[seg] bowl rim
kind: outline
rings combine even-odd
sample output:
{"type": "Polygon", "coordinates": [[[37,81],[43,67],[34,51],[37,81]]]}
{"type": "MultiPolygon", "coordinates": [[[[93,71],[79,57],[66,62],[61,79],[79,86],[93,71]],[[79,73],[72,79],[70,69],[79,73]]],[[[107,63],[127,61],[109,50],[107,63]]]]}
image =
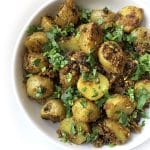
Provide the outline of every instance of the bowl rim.
{"type": "MultiPolygon", "coordinates": [[[[70,150],[70,148],[65,145],[60,143],[56,140],[49,136],[38,127],[38,126],[32,119],[25,109],[20,100],[20,98],[18,94],[17,86],[16,81],[16,69],[15,67],[17,54],[18,54],[19,47],[21,40],[23,37],[27,29],[31,23],[39,14],[41,12],[47,7],[52,4],[58,1],[59,0],[49,0],[45,2],[39,6],[41,7],[36,8],[27,21],[23,26],[16,39],[15,44],[13,50],[12,58],[11,62],[11,71],[12,89],[14,94],[14,98],[15,98],[18,105],[22,113],[28,121],[32,126],[35,129],[39,132],[39,134],[43,136],[43,138],[46,137],[47,141],[48,141],[55,146],[57,147],[55,148],[60,148],[66,150],[70,150]]],[[[134,146],[135,145],[131,145],[129,148],[129,149],[133,149],[137,147],[138,146],[142,145],[142,144],[150,139],[150,136],[147,140],[144,139],[138,142],[138,144],[134,146]]],[[[139,3],[143,3],[141,2],[136,2],[139,3]]],[[[137,0],[133,0],[131,1],[135,1],[137,0]]]]}

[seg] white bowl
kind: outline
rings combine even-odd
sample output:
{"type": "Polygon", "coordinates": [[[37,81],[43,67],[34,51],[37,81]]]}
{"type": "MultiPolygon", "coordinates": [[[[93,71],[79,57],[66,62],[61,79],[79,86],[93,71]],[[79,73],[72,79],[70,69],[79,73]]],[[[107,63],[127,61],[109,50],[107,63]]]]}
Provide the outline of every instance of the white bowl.
{"type": "MultiPolygon", "coordinates": [[[[23,79],[22,60],[24,52],[24,40],[26,36],[26,31],[29,25],[31,25],[39,21],[42,15],[43,16],[48,14],[53,15],[54,15],[58,6],[62,1],[63,0],[52,1],[50,0],[40,7],[30,18],[23,28],[21,33],[19,37],[18,38],[14,51],[12,66],[13,78],[13,85],[15,94],[21,108],[26,115],[32,123],[37,128],[45,135],[45,139],[49,140],[62,149],[68,150],[72,149],[73,150],[91,150],[98,149],[96,148],[95,148],[91,145],[84,144],[79,146],[71,144],[68,144],[60,142],[56,133],[56,129],[58,128],[58,124],[54,124],[51,122],[42,120],[39,115],[40,107],[36,102],[30,101],[26,94],[26,92],[23,83],[23,79]]],[[[135,5],[143,8],[145,13],[145,18],[144,25],[149,27],[150,23],[150,17],[148,20],[148,16],[150,16],[150,12],[147,4],[136,0],[76,0],[77,4],[86,8],[96,9],[105,7],[106,6],[111,9],[111,10],[116,11],[123,7],[127,5],[135,5]]],[[[125,144],[121,146],[117,146],[116,145],[115,150],[126,150],[131,149],[137,146],[145,141],[150,138],[149,129],[150,124],[150,120],[146,120],[146,124],[141,133],[140,134],[132,135],[131,139],[125,144]]],[[[111,149],[107,146],[103,146],[102,149],[105,150],[111,149]]]]}

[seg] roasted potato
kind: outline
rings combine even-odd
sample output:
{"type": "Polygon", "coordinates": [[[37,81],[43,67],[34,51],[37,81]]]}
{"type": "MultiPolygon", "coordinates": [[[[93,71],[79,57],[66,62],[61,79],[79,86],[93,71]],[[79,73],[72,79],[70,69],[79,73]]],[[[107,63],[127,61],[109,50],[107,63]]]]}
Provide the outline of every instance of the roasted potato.
{"type": "Polygon", "coordinates": [[[42,47],[48,40],[46,34],[43,32],[36,32],[26,38],[25,42],[25,46],[29,51],[30,52],[37,52],[35,53],[40,52],[41,52],[42,47]]]}
{"type": "Polygon", "coordinates": [[[112,143],[115,144],[123,144],[124,143],[129,139],[130,135],[130,130],[128,128],[124,127],[120,124],[117,122],[110,119],[105,119],[103,123],[106,128],[108,128],[108,130],[114,134],[117,139],[116,143],[112,143]]]}
{"type": "Polygon", "coordinates": [[[41,72],[41,70],[43,67],[47,67],[48,65],[48,63],[46,59],[42,54],[38,53],[35,53],[31,52],[29,53],[25,53],[24,58],[23,66],[24,70],[28,72],[28,73],[32,73],[33,74],[41,72]]]}
{"type": "Polygon", "coordinates": [[[69,63],[71,64],[67,64],[64,68],[60,69],[59,73],[60,83],[61,83],[63,88],[65,89],[69,87],[70,86],[75,86],[77,81],[79,77],[79,66],[75,63],[69,63]]]}
{"type": "Polygon", "coordinates": [[[53,22],[52,18],[45,16],[43,18],[42,16],[41,22],[41,26],[44,30],[46,32],[50,30],[54,25],[54,20],[53,22]]]}
{"type": "Polygon", "coordinates": [[[142,27],[139,27],[132,31],[131,36],[132,34],[135,38],[134,45],[136,49],[136,51],[137,51],[141,54],[142,54],[147,51],[148,52],[150,52],[150,30],[148,28],[144,27],[140,26],[142,27]]]}
{"type": "Polygon", "coordinates": [[[98,53],[98,57],[100,62],[102,65],[104,70],[108,73],[114,73],[121,74],[123,72],[125,61],[124,54],[121,48],[116,42],[112,41],[106,41],[108,42],[104,42],[99,49],[98,53]]]}
{"type": "Polygon", "coordinates": [[[100,22],[100,26],[104,29],[106,27],[112,27],[114,25],[115,19],[115,13],[114,13],[107,8],[103,8],[105,9],[97,10],[93,10],[91,14],[91,18],[90,18],[92,22],[98,23],[99,24],[100,22]]]}
{"type": "Polygon", "coordinates": [[[117,120],[119,119],[119,112],[124,112],[128,115],[130,115],[134,110],[136,106],[135,103],[130,100],[128,96],[118,94],[114,94],[116,95],[113,95],[109,98],[108,99],[104,105],[104,110],[106,111],[107,117],[112,119],[117,120]]]}
{"type": "Polygon", "coordinates": [[[42,118],[48,120],[50,120],[54,122],[58,122],[62,121],[65,117],[65,108],[61,100],[55,99],[49,99],[47,102],[42,108],[40,113],[42,118]]]}
{"type": "Polygon", "coordinates": [[[144,16],[143,10],[142,9],[135,6],[127,6],[123,8],[117,13],[116,20],[116,25],[123,26],[124,30],[124,31],[129,33],[130,32],[137,27],[138,27],[143,20],[144,16]]]}
{"type": "Polygon", "coordinates": [[[85,98],[80,98],[82,99],[78,99],[74,104],[72,108],[73,117],[76,121],[89,122],[93,122],[97,120],[100,116],[100,111],[96,104],[94,104],[94,103],[84,99],[85,98]]]}
{"type": "Polygon", "coordinates": [[[77,122],[72,118],[65,118],[62,122],[61,120],[60,127],[60,132],[64,132],[69,136],[69,140],[74,143],[77,144],[81,144],[85,142],[86,141],[87,133],[89,133],[90,129],[88,124],[83,122],[77,122]],[[72,127],[74,127],[75,131],[74,135],[72,132],[72,127]]]}
{"type": "Polygon", "coordinates": [[[38,75],[32,75],[32,76],[28,78],[26,85],[27,91],[28,96],[38,101],[39,102],[43,99],[48,97],[49,96],[53,93],[53,82],[50,78],[44,77],[42,77],[38,75]]]}
{"type": "Polygon", "coordinates": [[[103,34],[101,28],[97,27],[99,26],[94,23],[87,23],[89,24],[84,24],[79,27],[80,38],[79,43],[80,48],[83,52],[88,53],[89,53],[94,50],[97,49],[102,42],[103,40],[103,34]]]}
{"type": "Polygon", "coordinates": [[[95,80],[91,81],[85,81],[82,76],[79,79],[77,83],[77,88],[83,96],[89,100],[94,101],[95,101],[102,97],[105,93],[106,92],[108,91],[109,87],[109,82],[107,78],[103,75],[102,74],[98,74],[98,76],[95,80]]]}
{"type": "Polygon", "coordinates": [[[54,20],[56,24],[63,28],[64,27],[70,24],[71,23],[76,24],[78,21],[79,17],[79,13],[77,8],[75,7],[74,2],[73,0],[65,0],[64,4],[61,5],[57,14],[54,20]]]}
{"type": "MultiPolygon", "coordinates": [[[[134,87],[135,91],[135,95],[137,96],[139,92],[140,89],[144,89],[148,91],[150,94],[150,80],[143,80],[136,82],[136,83],[134,87]]],[[[150,102],[150,99],[147,99],[147,102],[150,102]]]]}

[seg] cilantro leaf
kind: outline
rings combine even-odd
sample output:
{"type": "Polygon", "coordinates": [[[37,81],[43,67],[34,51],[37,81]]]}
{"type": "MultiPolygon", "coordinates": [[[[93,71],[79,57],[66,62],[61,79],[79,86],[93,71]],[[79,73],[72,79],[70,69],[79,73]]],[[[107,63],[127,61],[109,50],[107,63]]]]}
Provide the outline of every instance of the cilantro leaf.
{"type": "Polygon", "coordinates": [[[75,124],[73,122],[71,125],[70,131],[71,135],[75,135],[76,133],[75,124]]]}
{"type": "Polygon", "coordinates": [[[30,35],[34,33],[35,32],[43,31],[43,28],[39,26],[35,25],[31,25],[31,27],[30,25],[27,31],[27,34],[30,35]]]}
{"type": "Polygon", "coordinates": [[[117,113],[119,113],[119,123],[123,125],[123,126],[127,126],[128,124],[128,117],[126,113],[121,111],[117,113]]]}
{"type": "Polygon", "coordinates": [[[81,23],[88,23],[90,19],[91,15],[91,10],[82,8],[78,9],[80,10],[80,19],[81,23]]]}
{"type": "Polygon", "coordinates": [[[87,101],[84,99],[82,99],[80,103],[84,109],[85,108],[87,107],[87,101]]]}
{"type": "Polygon", "coordinates": [[[39,66],[41,59],[36,59],[33,61],[33,65],[38,66],[39,66]]]}
{"type": "Polygon", "coordinates": [[[134,101],[135,98],[134,93],[134,88],[130,87],[129,87],[127,91],[127,95],[129,96],[132,101],[134,101]]]}

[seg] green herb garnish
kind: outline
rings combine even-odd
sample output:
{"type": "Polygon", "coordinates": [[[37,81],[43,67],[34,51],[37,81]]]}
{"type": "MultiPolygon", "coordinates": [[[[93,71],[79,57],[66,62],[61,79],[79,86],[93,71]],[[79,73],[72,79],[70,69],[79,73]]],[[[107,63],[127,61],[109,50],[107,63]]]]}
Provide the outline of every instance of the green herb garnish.
{"type": "Polygon", "coordinates": [[[85,108],[87,107],[87,101],[84,99],[82,99],[80,103],[84,109],[85,108]]]}
{"type": "Polygon", "coordinates": [[[78,9],[80,10],[80,19],[81,23],[88,23],[90,19],[91,15],[91,10],[82,8],[78,9]]]}
{"type": "Polygon", "coordinates": [[[123,125],[123,126],[127,126],[128,124],[128,117],[126,113],[121,111],[117,113],[119,113],[119,123],[123,125]]]}
{"type": "Polygon", "coordinates": [[[33,65],[38,66],[39,66],[41,59],[36,59],[33,61],[33,65]]]}
{"type": "Polygon", "coordinates": [[[44,87],[40,86],[38,88],[37,86],[36,93],[36,97],[39,98],[43,96],[43,95],[46,91],[46,89],[44,87]]]}
{"type": "Polygon", "coordinates": [[[28,31],[27,29],[27,34],[30,35],[34,33],[34,32],[38,32],[43,31],[43,28],[39,26],[35,25],[31,25],[33,26],[29,26],[28,31]]]}
{"type": "Polygon", "coordinates": [[[71,135],[75,135],[76,133],[75,124],[73,122],[71,125],[70,131],[71,135]]]}
{"type": "Polygon", "coordinates": [[[70,73],[69,72],[66,76],[67,82],[69,83],[72,79],[72,74],[70,73]]]}

